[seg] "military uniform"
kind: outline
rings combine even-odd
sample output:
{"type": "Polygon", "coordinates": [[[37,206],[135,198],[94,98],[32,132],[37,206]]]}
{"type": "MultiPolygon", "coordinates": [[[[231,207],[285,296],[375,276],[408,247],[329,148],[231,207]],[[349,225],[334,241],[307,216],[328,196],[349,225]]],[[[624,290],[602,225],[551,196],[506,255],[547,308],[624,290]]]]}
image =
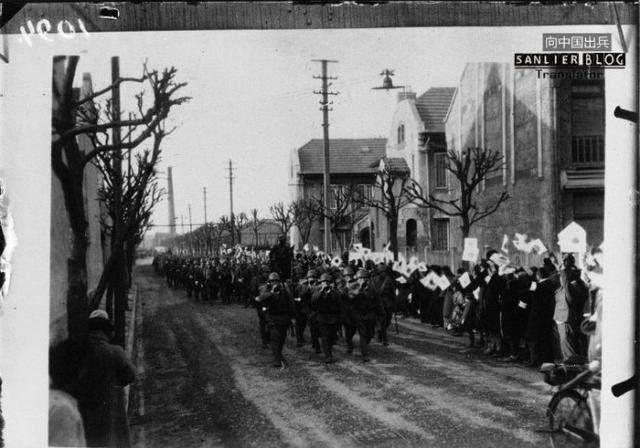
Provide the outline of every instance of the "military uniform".
{"type": "MultiPolygon", "coordinates": [[[[384,314],[383,306],[379,299],[373,292],[366,281],[356,289],[350,291],[356,324],[360,339],[360,348],[363,359],[365,362],[369,360],[368,351],[368,346],[374,334],[377,319],[384,314]]],[[[357,278],[364,279],[368,279],[368,273],[361,269],[358,273],[357,278]]]]}
{"type": "Polygon", "coordinates": [[[259,297],[259,301],[263,309],[266,313],[267,322],[269,333],[269,339],[273,357],[273,367],[279,367],[284,365],[284,359],[282,355],[282,351],[286,338],[287,332],[294,314],[293,303],[289,292],[280,281],[280,278],[275,272],[269,275],[269,287],[272,289],[266,291],[259,297]]]}
{"type": "Polygon", "coordinates": [[[340,296],[337,290],[331,284],[331,276],[328,274],[323,274],[320,279],[322,285],[315,290],[312,298],[311,305],[312,312],[314,313],[321,341],[321,347],[325,358],[325,362],[329,363],[333,362],[332,348],[336,341],[338,326],[340,318],[340,296]]]}
{"type": "MultiPolygon", "coordinates": [[[[379,341],[383,343],[385,346],[388,345],[388,337],[387,332],[390,325],[391,325],[395,302],[395,287],[393,279],[387,274],[386,266],[383,265],[379,266],[378,274],[371,282],[371,289],[373,294],[377,295],[383,306],[383,311],[379,321],[379,341]]],[[[408,288],[406,288],[406,295],[408,295],[408,288]]]]}
{"type": "Polygon", "coordinates": [[[316,281],[316,276],[314,271],[308,271],[306,279],[298,284],[296,288],[295,300],[295,322],[297,346],[300,347],[306,342],[304,338],[304,333],[308,323],[311,312],[310,303],[315,287],[313,283],[316,281]]]}

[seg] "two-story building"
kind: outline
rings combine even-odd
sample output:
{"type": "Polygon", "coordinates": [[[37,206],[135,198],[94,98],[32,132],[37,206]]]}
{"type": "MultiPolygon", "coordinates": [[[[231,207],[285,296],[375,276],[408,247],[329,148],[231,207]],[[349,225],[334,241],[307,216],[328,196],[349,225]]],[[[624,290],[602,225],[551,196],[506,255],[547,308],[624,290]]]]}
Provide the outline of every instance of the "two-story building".
{"type": "MultiPolygon", "coordinates": [[[[412,179],[419,183],[425,193],[439,194],[447,192],[450,182],[446,168],[446,144],[444,119],[449,108],[456,89],[452,87],[432,87],[419,96],[412,92],[402,92],[398,94],[398,102],[393,116],[386,148],[386,156],[392,158],[404,158],[410,170],[412,179]]],[[[433,210],[422,209],[410,203],[401,210],[398,225],[398,241],[399,251],[408,255],[417,255],[421,258],[427,258],[436,263],[449,264],[451,242],[449,236],[451,231],[449,220],[433,210]]]]}
{"type": "MultiPolygon", "coordinates": [[[[517,69],[506,63],[471,63],[466,65],[445,121],[447,147],[458,151],[473,146],[493,149],[503,156],[503,167],[483,182],[477,192],[481,205],[494,200],[505,189],[512,197],[497,212],[474,225],[470,236],[477,237],[481,252],[488,248],[500,248],[504,233],[512,237],[517,232],[541,239],[548,248],[556,249],[557,233],[569,223],[575,221],[586,229],[588,243],[599,244],[603,240],[605,131],[604,96],[604,75],[602,71],[581,72],[517,69]]],[[[459,230],[452,234],[452,243],[460,248],[462,235],[459,230]]],[[[539,262],[516,252],[515,261],[539,262]]]]}
{"type": "MultiPolygon", "coordinates": [[[[333,196],[329,198],[329,204],[335,206],[335,192],[339,189],[352,184],[361,190],[361,194],[371,195],[376,176],[377,164],[385,155],[386,138],[365,138],[363,139],[330,139],[330,190],[333,196]]],[[[324,145],[323,139],[312,139],[301,147],[293,150],[290,156],[290,201],[301,199],[322,199],[323,189],[324,145]]],[[[339,230],[337,237],[332,236],[332,246],[329,251],[335,253],[342,247],[347,248],[352,241],[360,241],[367,247],[371,247],[373,240],[371,236],[375,231],[367,220],[366,224],[351,222],[339,230]]],[[[309,243],[324,250],[324,224],[322,219],[318,219],[311,229],[309,243]]],[[[294,247],[301,247],[300,235],[293,228],[291,240],[294,247]]]]}

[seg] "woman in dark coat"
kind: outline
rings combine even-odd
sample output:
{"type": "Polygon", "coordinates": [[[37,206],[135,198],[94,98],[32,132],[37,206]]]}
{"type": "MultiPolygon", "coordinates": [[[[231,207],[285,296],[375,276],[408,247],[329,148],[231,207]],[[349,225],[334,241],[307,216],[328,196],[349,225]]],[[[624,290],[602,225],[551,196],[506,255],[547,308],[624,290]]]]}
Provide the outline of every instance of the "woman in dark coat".
{"type": "Polygon", "coordinates": [[[489,268],[489,272],[484,281],[485,287],[483,297],[485,304],[484,326],[488,334],[490,342],[483,354],[498,356],[502,354],[503,348],[500,324],[500,310],[501,296],[505,286],[505,282],[503,278],[497,274],[497,266],[489,260],[488,264],[489,268]]]}
{"type": "Polygon", "coordinates": [[[530,354],[530,359],[527,365],[537,367],[543,362],[549,361],[553,360],[552,347],[553,347],[552,336],[554,323],[553,316],[555,309],[555,299],[554,292],[557,288],[559,282],[552,267],[544,266],[538,272],[538,282],[530,289],[534,289],[531,294],[530,311],[525,334],[530,354]]]}

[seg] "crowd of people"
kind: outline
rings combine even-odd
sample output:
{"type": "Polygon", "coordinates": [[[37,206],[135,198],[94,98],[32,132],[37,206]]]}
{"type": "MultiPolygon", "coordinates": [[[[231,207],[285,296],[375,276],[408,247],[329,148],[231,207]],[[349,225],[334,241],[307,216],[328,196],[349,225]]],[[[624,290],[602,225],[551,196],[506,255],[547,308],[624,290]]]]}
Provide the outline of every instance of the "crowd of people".
{"type": "Polygon", "coordinates": [[[300,251],[295,253],[283,238],[269,251],[256,252],[233,247],[214,257],[194,257],[164,254],[153,260],[156,271],[165,277],[169,287],[185,289],[188,296],[207,304],[219,299],[224,303],[236,303],[255,307],[258,318],[258,330],[263,347],[271,347],[274,367],[287,366],[281,351],[288,333],[295,336],[297,347],[305,346],[307,326],[312,349],[328,363],[334,362],[333,348],[338,338],[343,336],[348,354],[353,353],[354,334],[359,334],[359,352],[364,363],[369,360],[369,344],[376,335],[381,344],[388,345],[388,332],[395,314],[415,318],[434,327],[441,327],[453,336],[468,335],[470,347],[482,347],[482,354],[508,362],[519,362],[535,367],[544,362],[561,361],[584,362],[589,348],[585,322],[593,322],[601,304],[602,293],[598,279],[601,274],[601,251],[595,249],[582,271],[578,268],[573,254],[565,254],[560,262],[554,255],[544,259],[542,266],[527,268],[504,265],[504,256],[491,249],[472,269],[462,267],[454,274],[448,266],[425,265],[408,273],[395,271],[393,262],[353,259],[346,252],[342,257],[332,258],[321,252],[300,251]]]}

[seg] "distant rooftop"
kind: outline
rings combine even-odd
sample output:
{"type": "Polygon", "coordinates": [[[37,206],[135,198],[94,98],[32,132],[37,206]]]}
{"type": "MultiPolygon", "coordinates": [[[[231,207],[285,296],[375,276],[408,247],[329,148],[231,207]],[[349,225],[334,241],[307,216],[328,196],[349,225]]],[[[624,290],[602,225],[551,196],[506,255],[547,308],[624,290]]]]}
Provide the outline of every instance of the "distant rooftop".
{"type": "Polygon", "coordinates": [[[453,97],[456,89],[453,87],[432,87],[416,99],[416,106],[420,116],[425,125],[427,132],[445,132],[444,119],[446,115],[453,97]]]}
{"type": "MultiPolygon", "coordinates": [[[[365,174],[374,173],[377,169],[370,166],[385,156],[386,138],[371,138],[367,139],[330,139],[330,173],[351,174],[365,174]]],[[[324,146],[323,139],[313,139],[298,149],[301,174],[323,174],[324,161],[323,156],[324,146]]]]}

